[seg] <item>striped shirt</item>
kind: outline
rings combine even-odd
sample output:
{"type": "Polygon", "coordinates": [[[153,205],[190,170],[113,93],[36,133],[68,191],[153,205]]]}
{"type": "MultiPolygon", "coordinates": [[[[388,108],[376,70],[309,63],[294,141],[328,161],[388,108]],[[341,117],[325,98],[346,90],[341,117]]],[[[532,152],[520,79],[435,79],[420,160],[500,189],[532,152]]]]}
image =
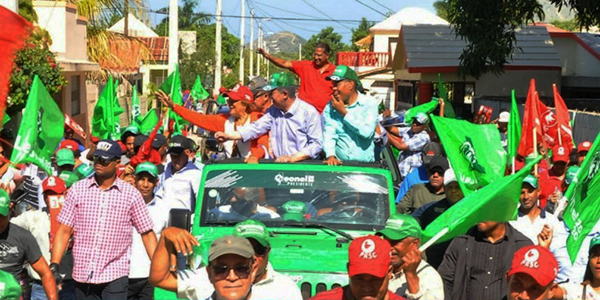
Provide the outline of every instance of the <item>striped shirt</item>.
{"type": "Polygon", "coordinates": [[[67,194],[63,207],[58,218],[59,222],[74,229],[74,239],[73,252],[74,260],[73,279],[81,283],[97,284],[110,282],[118,278],[129,275],[133,227],[141,234],[152,230],[153,224],[141,194],[132,186],[117,178],[112,186],[105,190],[101,190],[94,177],[88,179],[84,179],[73,185],[67,194]]]}

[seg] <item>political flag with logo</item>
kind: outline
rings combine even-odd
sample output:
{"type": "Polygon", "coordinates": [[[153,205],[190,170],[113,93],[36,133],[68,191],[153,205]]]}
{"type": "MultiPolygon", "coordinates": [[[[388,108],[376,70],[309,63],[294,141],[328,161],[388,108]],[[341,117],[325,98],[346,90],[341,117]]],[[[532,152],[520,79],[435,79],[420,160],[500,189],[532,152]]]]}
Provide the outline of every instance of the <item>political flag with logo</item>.
{"type": "Polygon", "coordinates": [[[557,89],[556,85],[553,85],[556,116],[556,134],[558,142],[556,143],[568,149],[574,148],[569,113],[565,103],[557,89]]]}
{"type": "Polygon", "coordinates": [[[404,123],[407,124],[411,124],[413,120],[413,119],[417,114],[422,113],[429,114],[435,110],[439,104],[439,99],[437,98],[431,98],[433,99],[429,102],[410,108],[405,114],[404,117],[404,123]]]}
{"type": "Polygon", "coordinates": [[[500,138],[500,133],[495,125],[478,125],[465,121],[431,116],[433,123],[440,138],[448,158],[457,176],[457,180],[465,196],[471,195],[474,191],[495,181],[501,178],[504,174],[506,166],[506,154],[502,146],[500,138]]]}
{"type": "Polygon", "coordinates": [[[76,134],[80,135],[83,139],[87,139],[87,135],[82,127],[72,119],[72,118],[65,114],[65,125],[72,129],[76,134]]]}
{"type": "Polygon", "coordinates": [[[568,203],[563,216],[565,223],[570,230],[570,234],[567,240],[567,250],[572,263],[574,262],[585,239],[600,219],[600,135],[598,135],[584,160],[581,165],[579,171],[573,180],[565,194],[568,203]]]}
{"type": "Polygon", "coordinates": [[[194,84],[191,91],[190,92],[191,97],[195,100],[198,101],[202,101],[208,98],[210,95],[203,87],[199,76],[197,76],[194,84]]]}
{"type": "Polygon", "coordinates": [[[119,115],[123,113],[124,111],[119,104],[116,87],[117,85],[111,76],[107,82],[94,108],[92,119],[92,136],[101,139],[118,139],[120,136],[120,122],[119,115]]]}
{"type": "Polygon", "coordinates": [[[54,100],[50,95],[37,75],[34,78],[24,111],[22,119],[15,142],[11,158],[12,163],[31,163],[37,166],[49,175],[52,175],[52,165],[51,158],[63,137],[64,119],[64,115],[54,100]]]}
{"type": "Polygon", "coordinates": [[[509,118],[507,134],[507,138],[508,146],[507,145],[508,158],[511,159],[515,158],[517,154],[519,145],[521,138],[521,125],[519,113],[515,95],[515,90],[512,90],[511,108],[509,118]]]}
{"type": "MultiPolygon", "coordinates": [[[[175,69],[167,78],[160,87],[162,91],[169,95],[174,104],[177,104],[182,106],[184,105],[181,87],[181,81],[179,73],[178,65],[175,65],[175,69]]],[[[169,108],[168,110],[168,118],[165,118],[165,124],[168,125],[171,121],[175,124],[179,124],[183,125],[189,123],[186,121],[169,108]]]]}
{"type": "Polygon", "coordinates": [[[142,120],[141,109],[139,97],[137,91],[137,84],[133,87],[132,92],[132,97],[131,114],[131,118],[130,125],[137,125],[139,126],[142,120]]]}
{"type": "Polygon", "coordinates": [[[141,133],[145,135],[149,134],[152,130],[158,123],[159,122],[159,118],[157,114],[155,109],[154,108],[150,110],[146,113],[146,114],[141,121],[139,126],[140,130],[141,133]]]}
{"type": "Polygon", "coordinates": [[[525,106],[523,122],[523,130],[518,150],[518,154],[523,157],[526,157],[537,149],[537,145],[534,145],[534,127],[537,143],[542,142],[542,129],[540,121],[540,112],[539,102],[535,88],[535,80],[531,79],[526,101],[525,106]]]}
{"type": "Polygon", "coordinates": [[[517,173],[501,178],[495,181],[471,194],[452,206],[427,226],[423,232],[422,241],[424,243],[437,236],[435,243],[443,242],[451,239],[459,235],[465,234],[470,228],[480,222],[488,221],[503,222],[516,219],[523,179],[529,174],[534,164],[540,161],[542,157],[538,157],[537,159],[529,163],[517,173]],[[442,234],[441,238],[438,234],[442,234]]]}
{"type": "Polygon", "coordinates": [[[443,99],[444,103],[444,117],[451,118],[456,118],[456,116],[454,110],[448,97],[448,93],[442,81],[440,72],[439,74],[438,72],[438,84],[439,98],[443,99]]]}

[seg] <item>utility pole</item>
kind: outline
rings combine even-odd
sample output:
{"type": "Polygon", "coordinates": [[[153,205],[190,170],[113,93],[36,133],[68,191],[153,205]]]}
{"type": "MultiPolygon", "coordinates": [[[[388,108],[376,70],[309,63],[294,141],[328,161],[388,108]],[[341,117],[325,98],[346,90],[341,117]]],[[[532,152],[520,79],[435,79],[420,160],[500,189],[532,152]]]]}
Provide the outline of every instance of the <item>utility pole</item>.
{"type": "Polygon", "coordinates": [[[125,14],[124,23],[124,34],[125,36],[129,36],[129,0],[125,0],[125,9],[124,16],[125,14]]]}
{"type": "Polygon", "coordinates": [[[169,73],[173,72],[178,61],[178,47],[179,43],[178,38],[178,0],[169,0],[169,56],[168,54],[169,60],[169,73]]]}
{"type": "MultiPolygon", "coordinates": [[[[263,48],[264,50],[262,43],[262,24],[259,20],[258,29],[258,47],[263,48]]],[[[261,71],[261,64],[262,56],[257,54],[257,76],[261,76],[260,69],[261,71]]]]}
{"type": "MultiPolygon", "coordinates": [[[[270,68],[270,62],[269,60],[265,60],[266,77],[267,81],[269,79],[270,71],[269,66],[270,68]]],[[[265,41],[263,41],[264,45],[265,50],[267,47],[267,42],[265,41]]]]}
{"type": "Polygon", "coordinates": [[[215,48],[216,52],[216,56],[215,61],[216,59],[215,70],[215,77],[214,94],[218,94],[219,89],[221,86],[221,73],[222,69],[221,60],[221,39],[222,31],[221,33],[222,21],[222,0],[216,0],[217,5],[216,10],[216,44],[215,48]]]}
{"type": "Polygon", "coordinates": [[[244,59],[245,37],[245,0],[240,0],[241,2],[241,8],[240,29],[240,54],[239,75],[239,79],[242,84],[244,84],[244,59]]]}
{"type": "Polygon", "coordinates": [[[250,12],[251,17],[250,22],[250,53],[249,58],[250,56],[249,69],[249,77],[253,77],[254,73],[253,63],[254,63],[254,35],[254,11],[252,8],[250,12]]]}
{"type": "Polygon", "coordinates": [[[299,56],[298,60],[302,60],[302,45],[303,44],[299,43],[299,56]]]}

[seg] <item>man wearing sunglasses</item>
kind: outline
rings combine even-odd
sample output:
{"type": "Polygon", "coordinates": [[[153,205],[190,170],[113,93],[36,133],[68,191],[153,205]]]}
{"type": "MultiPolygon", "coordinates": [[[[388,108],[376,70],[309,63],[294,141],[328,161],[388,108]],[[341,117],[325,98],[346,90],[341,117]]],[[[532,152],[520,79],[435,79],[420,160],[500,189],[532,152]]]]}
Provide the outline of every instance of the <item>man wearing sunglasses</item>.
{"type": "Polygon", "coordinates": [[[137,230],[141,236],[147,255],[151,258],[156,247],[156,236],[153,230],[153,223],[140,192],[116,176],[116,168],[120,161],[122,150],[117,142],[110,140],[103,140],[98,142],[93,155],[95,173],[93,177],[78,181],[68,192],[62,209],[58,218],[60,224],[53,243],[50,269],[55,273],[59,272],[59,265],[72,235],[74,240],[73,251],[74,263],[73,278],[76,282],[75,292],[77,299],[127,299],[128,281],[133,230],[137,230]]]}
{"type": "MultiPolygon", "coordinates": [[[[444,175],[449,166],[447,159],[441,155],[436,157],[432,158],[427,168],[429,177],[429,182],[412,186],[401,200],[397,206],[397,213],[410,214],[424,205],[441,200],[445,198],[444,189],[444,175]]],[[[420,217],[420,215],[415,217],[420,217]]]]}

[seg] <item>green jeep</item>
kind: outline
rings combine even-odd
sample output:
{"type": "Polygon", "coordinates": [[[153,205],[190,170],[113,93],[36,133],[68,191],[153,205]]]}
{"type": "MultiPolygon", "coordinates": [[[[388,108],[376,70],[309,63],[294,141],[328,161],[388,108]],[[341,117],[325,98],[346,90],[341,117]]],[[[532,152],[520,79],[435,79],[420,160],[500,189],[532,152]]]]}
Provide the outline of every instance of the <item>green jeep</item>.
{"type": "MultiPolygon", "coordinates": [[[[207,264],[208,249],[213,240],[232,233],[234,224],[249,218],[259,220],[266,224],[271,234],[271,248],[270,261],[275,270],[288,275],[297,283],[305,300],[319,292],[348,284],[346,264],[348,260],[348,246],[352,238],[370,234],[382,228],[390,215],[395,213],[394,182],[392,172],[375,164],[346,164],[342,166],[328,166],[319,161],[290,164],[272,163],[250,164],[227,161],[204,166],[192,228],[192,233],[200,243],[190,261],[190,267],[197,268],[207,264]]],[[[157,289],[156,299],[174,298],[173,294],[157,289]]]]}

